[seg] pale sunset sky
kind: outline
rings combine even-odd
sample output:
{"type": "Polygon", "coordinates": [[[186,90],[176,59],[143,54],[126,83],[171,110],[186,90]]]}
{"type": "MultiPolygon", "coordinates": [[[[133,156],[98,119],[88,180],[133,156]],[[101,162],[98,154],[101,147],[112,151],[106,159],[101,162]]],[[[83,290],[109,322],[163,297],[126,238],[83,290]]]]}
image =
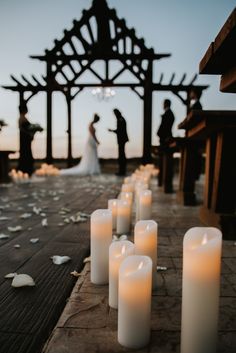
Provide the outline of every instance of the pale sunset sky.
{"type": "MultiPolygon", "coordinates": [[[[185,83],[190,82],[194,74],[198,72],[198,66],[202,57],[235,6],[235,1],[231,0],[117,0],[107,0],[109,7],[116,9],[119,17],[125,19],[129,28],[134,27],[139,38],[144,37],[147,47],[153,47],[156,53],[172,53],[171,57],[155,62],[154,81],[158,82],[160,75],[164,73],[163,83],[168,83],[173,72],[177,74],[174,83],[178,83],[184,73],[188,74],[185,83]]],[[[28,55],[43,54],[46,48],[51,49],[55,38],[60,39],[63,35],[63,30],[72,28],[72,19],[81,19],[82,9],[89,9],[93,0],[0,0],[0,85],[11,84],[10,73],[19,76],[23,74],[28,77],[32,74],[39,77],[45,74],[45,63],[30,59],[28,55]]],[[[116,89],[116,96],[108,102],[100,102],[95,99],[88,88],[78,95],[72,105],[73,151],[74,158],[81,155],[87,136],[87,127],[95,112],[101,116],[101,120],[97,127],[97,135],[101,143],[99,147],[99,157],[116,157],[117,153],[115,136],[106,130],[115,127],[115,119],[112,112],[114,108],[120,109],[127,121],[130,141],[127,145],[127,156],[140,156],[142,149],[143,103],[129,88],[116,89]]],[[[0,134],[0,149],[9,149],[18,150],[18,130],[17,126],[18,112],[18,94],[0,88],[0,119],[4,119],[9,125],[0,134]]],[[[53,153],[55,157],[66,157],[67,136],[65,132],[67,128],[65,99],[61,93],[55,93],[53,99],[53,153]]],[[[235,95],[219,93],[219,76],[200,75],[195,83],[210,84],[209,88],[202,97],[202,104],[205,109],[236,109],[235,95]]],[[[158,143],[156,133],[162,112],[162,101],[166,98],[171,99],[173,111],[176,118],[174,130],[174,135],[182,135],[183,131],[178,131],[177,125],[185,116],[185,108],[179,100],[170,93],[158,93],[153,93],[153,145],[158,143]]],[[[32,98],[28,106],[30,121],[39,123],[46,129],[46,98],[45,93],[41,93],[32,98]]],[[[33,153],[35,157],[44,157],[46,147],[45,132],[36,134],[33,144],[33,153]]],[[[130,75],[126,74],[124,81],[130,80],[130,75]]],[[[87,75],[83,79],[92,80],[87,75]]]]}

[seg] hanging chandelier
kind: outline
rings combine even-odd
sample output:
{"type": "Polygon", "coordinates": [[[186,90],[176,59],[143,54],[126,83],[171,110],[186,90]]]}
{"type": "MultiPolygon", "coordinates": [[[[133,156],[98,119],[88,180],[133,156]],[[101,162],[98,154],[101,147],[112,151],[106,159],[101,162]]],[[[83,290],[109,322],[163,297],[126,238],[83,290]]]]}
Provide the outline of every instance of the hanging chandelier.
{"type": "Polygon", "coordinates": [[[116,94],[115,90],[109,87],[94,87],[96,88],[92,89],[92,95],[98,99],[100,101],[107,101],[114,97],[116,94]]]}

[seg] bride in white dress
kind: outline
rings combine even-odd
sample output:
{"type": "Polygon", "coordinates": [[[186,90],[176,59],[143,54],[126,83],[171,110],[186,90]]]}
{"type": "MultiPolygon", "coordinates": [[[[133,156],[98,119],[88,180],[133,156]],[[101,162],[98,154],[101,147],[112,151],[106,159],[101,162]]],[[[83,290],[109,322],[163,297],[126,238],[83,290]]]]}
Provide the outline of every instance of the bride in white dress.
{"type": "Polygon", "coordinates": [[[95,124],[100,120],[99,116],[95,113],[93,121],[90,123],[89,128],[89,134],[80,163],[77,165],[71,168],[67,169],[63,169],[60,171],[60,175],[89,175],[100,174],[100,166],[98,158],[97,147],[99,143],[96,136],[96,131],[94,125],[95,124]]]}

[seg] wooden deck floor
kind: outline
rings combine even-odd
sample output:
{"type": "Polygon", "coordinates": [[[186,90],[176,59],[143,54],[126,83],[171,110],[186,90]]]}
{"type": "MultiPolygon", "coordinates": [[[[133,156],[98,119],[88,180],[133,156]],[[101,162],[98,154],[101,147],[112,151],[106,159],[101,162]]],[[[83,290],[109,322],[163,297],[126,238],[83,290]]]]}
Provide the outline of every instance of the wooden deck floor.
{"type": "MultiPolygon", "coordinates": [[[[186,230],[193,226],[201,225],[198,218],[198,207],[184,207],[176,204],[176,194],[166,195],[153,183],[154,204],[153,211],[153,217],[159,224],[158,265],[167,267],[166,271],[158,272],[158,290],[153,294],[152,303],[152,330],[151,341],[148,347],[138,350],[129,350],[120,346],[117,341],[117,311],[108,307],[108,286],[96,286],[91,284],[90,279],[89,265],[87,264],[84,270],[83,275],[78,281],[64,311],[43,351],[45,353],[119,353],[123,352],[150,353],[178,353],[180,344],[181,298],[182,276],[182,241],[186,230]]],[[[223,241],[223,248],[219,328],[219,340],[217,353],[232,353],[236,351],[236,247],[233,241],[223,241]]]]}
{"type": "Polygon", "coordinates": [[[115,177],[107,176],[89,177],[50,178],[41,182],[0,187],[0,233],[11,235],[8,239],[0,240],[0,353],[36,353],[41,351],[42,347],[56,323],[76,282],[75,278],[70,275],[71,271],[76,270],[80,271],[83,266],[83,260],[89,253],[89,221],[82,223],[65,223],[64,218],[68,218],[80,211],[90,214],[94,209],[106,207],[108,198],[114,197],[117,193],[119,183],[115,177]],[[25,273],[31,275],[36,283],[36,287],[15,288],[11,287],[11,280],[3,278],[9,272],[25,273]],[[50,258],[54,255],[67,255],[71,257],[71,261],[60,266],[54,265],[50,258]],[[23,228],[20,232],[13,233],[9,232],[8,227],[14,227],[19,225],[23,228]],[[25,213],[30,213],[33,215],[25,220],[20,217],[25,213]],[[41,221],[47,217],[48,226],[43,228],[41,221]],[[39,242],[35,244],[30,243],[30,238],[39,238],[39,242]],[[34,207],[41,208],[40,214],[36,214],[33,210],[34,207]],[[67,208],[66,214],[63,215],[63,208],[67,208]],[[21,248],[14,248],[17,243],[21,248]]]}

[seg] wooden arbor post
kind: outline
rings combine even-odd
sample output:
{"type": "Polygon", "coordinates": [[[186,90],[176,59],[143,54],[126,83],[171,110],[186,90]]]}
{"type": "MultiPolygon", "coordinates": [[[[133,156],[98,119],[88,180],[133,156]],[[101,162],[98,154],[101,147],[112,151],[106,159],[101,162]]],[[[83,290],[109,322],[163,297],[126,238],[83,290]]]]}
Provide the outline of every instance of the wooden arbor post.
{"type": "Polygon", "coordinates": [[[52,163],[53,158],[52,153],[52,81],[51,83],[52,72],[51,65],[48,61],[47,63],[47,93],[46,91],[47,97],[47,135],[46,154],[46,159],[47,163],[52,163]]]}
{"type": "Polygon", "coordinates": [[[68,121],[68,126],[67,130],[68,138],[68,142],[67,159],[67,164],[69,168],[72,164],[72,130],[71,113],[71,103],[72,101],[71,92],[69,88],[66,94],[67,109],[68,121]]]}
{"type": "Polygon", "coordinates": [[[143,121],[143,163],[148,163],[152,161],[151,155],[152,133],[152,95],[153,87],[152,89],[153,71],[153,62],[149,61],[144,84],[144,93],[143,97],[144,103],[144,107],[143,114],[144,112],[143,121]]]}

